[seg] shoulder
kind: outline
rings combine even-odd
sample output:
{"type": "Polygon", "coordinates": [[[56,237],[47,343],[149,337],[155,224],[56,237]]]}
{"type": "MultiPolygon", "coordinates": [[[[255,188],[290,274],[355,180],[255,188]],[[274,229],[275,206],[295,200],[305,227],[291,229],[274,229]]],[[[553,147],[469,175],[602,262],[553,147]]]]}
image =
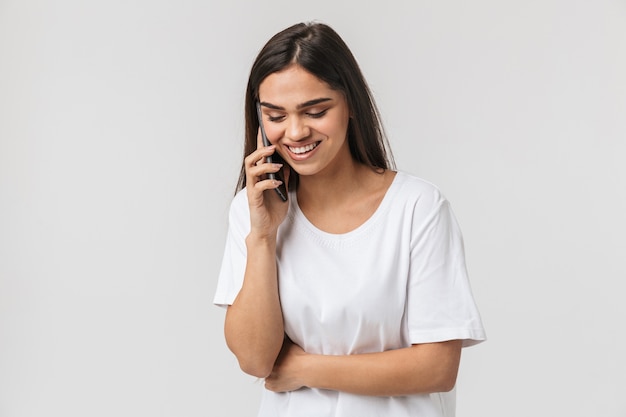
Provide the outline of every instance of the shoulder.
{"type": "Polygon", "coordinates": [[[423,179],[404,173],[398,173],[400,184],[398,194],[403,201],[404,207],[404,215],[409,217],[411,233],[414,242],[430,242],[429,245],[454,237],[462,238],[451,206],[448,200],[437,186],[423,179]]]}
{"type": "Polygon", "coordinates": [[[428,181],[408,173],[399,170],[394,181],[397,189],[396,198],[404,200],[407,204],[423,207],[437,207],[447,203],[447,199],[439,188],[439,187],[428,181]]]}

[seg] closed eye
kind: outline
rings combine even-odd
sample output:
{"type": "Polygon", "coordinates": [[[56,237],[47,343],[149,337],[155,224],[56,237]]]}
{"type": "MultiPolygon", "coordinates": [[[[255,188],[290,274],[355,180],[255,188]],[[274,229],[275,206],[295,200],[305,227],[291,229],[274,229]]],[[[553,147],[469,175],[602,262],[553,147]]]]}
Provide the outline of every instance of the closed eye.
{"type": "Polygon", "coordinates": [[[283,120],[284,118],[284,116],[274,116],[268,115],[268,120],[271,122],[279,122],[283,120]]]}
{"type": "Polygon", "coordinates": [[[318,112],[307,112],[306,115],[312,118],[320,118],[324,116],[327,113],[328,109],[325,109],[325,110],[318,112]]]}

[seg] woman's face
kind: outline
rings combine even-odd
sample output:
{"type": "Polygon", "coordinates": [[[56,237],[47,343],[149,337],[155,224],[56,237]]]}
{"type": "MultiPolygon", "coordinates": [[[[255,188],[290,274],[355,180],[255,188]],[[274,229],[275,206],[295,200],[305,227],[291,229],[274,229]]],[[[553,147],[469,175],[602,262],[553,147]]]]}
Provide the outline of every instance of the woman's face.
{"type": "Polygon", "coordinates": [[[320,173],[331,173],[338,169],[351,159],[347,138],[347,132],[350,113],[345,97],[341,92],[331,89],[327,84],[297,65],[293,65],[281,71],[271,74],[263,80],[259,87],[259,96],[262,109],[264,125],[269,141],[277,146],[277,151],[290,166],[301,176],[314,175],[320,173]]]}

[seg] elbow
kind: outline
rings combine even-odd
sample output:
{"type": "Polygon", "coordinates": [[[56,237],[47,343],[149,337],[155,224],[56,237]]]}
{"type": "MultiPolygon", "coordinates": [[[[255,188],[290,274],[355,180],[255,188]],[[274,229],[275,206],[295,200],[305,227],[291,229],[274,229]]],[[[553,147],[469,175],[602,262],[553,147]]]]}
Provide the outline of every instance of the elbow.
{"type": "Polygon", "coordinates": [[[456,384],[456,374],[452,375],[450,375],[445,377],[441,379],[437,385],[438,388],[436,392],[448,392],[453,390],[456,384]]]}
{"type": "Polygon", "coordinates": [[[408,394],[419,394],[442,393],[449,392],[453,390],[456,384],[456,378],[449,376],[445,376],[441,376],[433,377],[424,384],[424,382],[415,381],[415,385],[409,390],[408,394]]]}
{"type": "Polygon", "coordinates": [[[237,348],[229,343],[227,338],[227,344],[232,353],[234,354],[242,371],[247,374],[259,378],[267,378],[272,371],[275,359],[271,360],[260,355],[258,351],[246,349],[237,348]]]}
{"type": "Polygon", "coordinates": [[[262,355],[263,350],[254,345],[246,344],[242,345],[237,343],[229,335],[226,331],[226,342],[227,346],[237,359],[240,369],[247,374],[259,378],[266,378],[272,372],[275,359],[277,354],[273,356],[273,359],[270,359],[271,356],[262,355]]]}
{"type": "Polygon", "coordinates": [[[241,370],[245,373],[252,376],[263,379],[269,376],[273,369],[273,364],[268,365],[267,363],[262,363],[258,361],[238,359],[239,365],[241,370]]]}
{"type": "Polygon", "coordinates": [[[431,387],[430,392],[448,392],[454,389],[456,385],[460,361],[462,342],[459,340],[454,340],[433,345],[439,349],[439,354],[433,358],[436,364],[432,369],[431,387]]]}
{"type": "Polygon", "coordinates": [[[243,351],[235,349],[229,345],[231,351],[237,359],[240,369],[247,374],[259,378],[265,378],[269,376],[273,369],[274,361],[260,357],[258,353],[251,351],[243,351]]]}
{"type": "Polygon", "coordinates": [[[431,382],[433,383],[429,392],[448,392],[453,390],[456,385],[458,370],[457,366],[452,368],[442,369],[431,382]]]}

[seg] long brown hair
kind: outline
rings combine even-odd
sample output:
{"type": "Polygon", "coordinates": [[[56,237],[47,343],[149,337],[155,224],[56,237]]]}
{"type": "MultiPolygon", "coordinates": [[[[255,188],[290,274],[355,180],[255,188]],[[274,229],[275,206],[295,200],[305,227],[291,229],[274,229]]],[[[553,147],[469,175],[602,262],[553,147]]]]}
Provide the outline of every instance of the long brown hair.
{"type": "MultiPolygon", "coordinates": [[[[351,116],[347,133],[350,152],[355,160],[368,166],[375,170],[394,168],[394,162],[374,99],[355,58],[341,37],[330,26],[320,23],[298,23],[276,34],[267,42],[258,55],[252,66],[248,82],[245,99],[245,131],[244,158],[257,149],[257,136],[259,125],[256,112],[255,103],[258,98],[259,86],[266,77],[293,64],[297,64],[336,90],[344,93],[351,116]]],[[[242,164],[237,190],[244,188],[246,184],[245,168],[242,164]]],[[[297,181],[297,174],[292,170],[292,178],[297,181]]]]}

